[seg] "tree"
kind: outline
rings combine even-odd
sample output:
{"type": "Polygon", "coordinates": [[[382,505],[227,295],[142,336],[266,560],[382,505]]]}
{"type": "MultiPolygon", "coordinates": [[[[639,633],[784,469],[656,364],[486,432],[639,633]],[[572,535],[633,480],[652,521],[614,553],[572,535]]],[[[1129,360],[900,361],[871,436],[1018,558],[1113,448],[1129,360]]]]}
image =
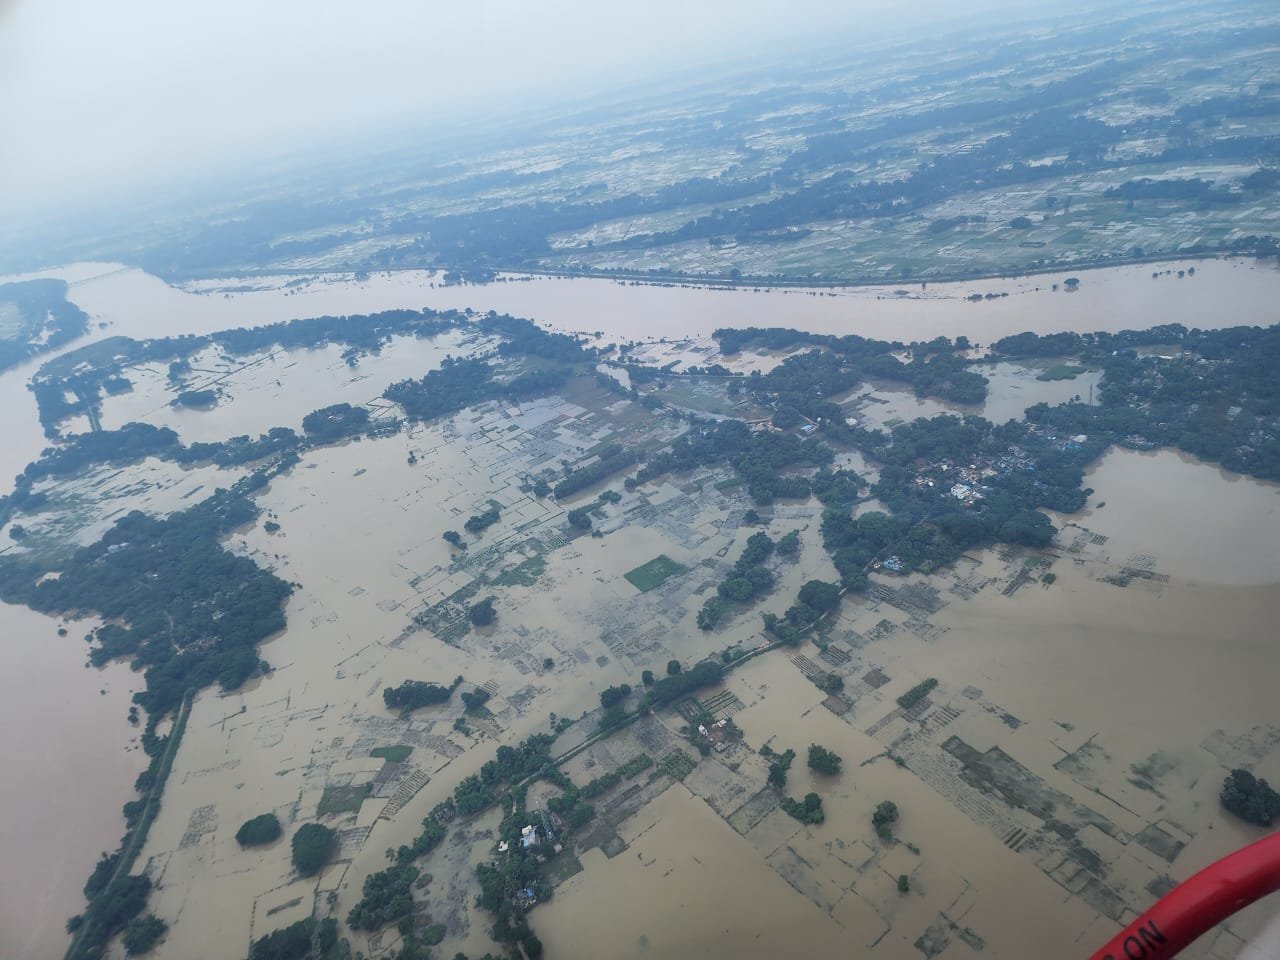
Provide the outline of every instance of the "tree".
{"type": "Polygon", "coordinates": [[[842,759],[839,755],[817,744],[811,744],[808,754],[808,767],[817,772],[828,775],[834,775],[840,773],[842,759]]]}
{"type": "Polygon", "coordinates": [[[283,831],[281,824],[274,813],[265,813],[247,821],[237,830],[236,839],[241,847],[247,847],[261,845],[273,842],[281,836],[283,831]]]}
{"type": "Polygon", "coordinates": [[[799,593],[798,602],[807,606],[821,614],[835,608],[840,603],[840,589],[837,585],[819,580],[810,580],[803,585],[799,593]]]}
{"type": "Polygon", "coordinates": [[[492,623],[496,618],[496,611],[494,607],[495,597],[490,596],[470,607],[468,613],[469,621],[478,626],[486,626],[492,623]]]}
{"type": "Polygon", "coordinates": [[[466,549],[466,545],[463,541],[461,536],[457,531],[449,530],[442,535],[444,540],[456,548],[462,549],[466,549]]]}
{"type": "Polygon", "coordinates": [[[626,683],[616,686],[612,686],[601,692],[600,697],[601,706],[608,710],[621,703],[631,692],[631,687],[626,683]]]}
{"type": "Polygon", "coordinates": [[[308,876],[317,873],[330,859],[336,851],[338,844],[337,832],[319,823],[309,823],[303,825],[294,835],[291,841],[293,864],[301,875],[308,876]]]}
{"type": "Polygon", "coordinates": [[[898,890],[902,893],[907,893],[910,889],[910,880],[908,875],[904,874],[898,876],[897,884],[898,890]]]}
{"type": "Polygon", "coordinates": [[[780,538],[777,543],[776,550],[779,555],[791,559],[799,555],[801,545],[798,530],[792,530],[780,538]]]}
{"type": "Polygon", "coordinates": [[[369,419],[368,410],[362,407],[358,408],[346,403],[340,403],[317,410],[305,416],[302,422],[303,429],[308,435],[323,441],[330,441],[342,438],[359,432],[367,426],[369,419]]]}
{"type": "Polygon", "coordinates": [[[1265,781],[1242,769],[1232,769],[1225,779],[1220,795],[1222,804],[1229,812],[1259,826],[1270,826],[1275,819],[1280,816],[1280,794],[1265,781]]]}
{"type": "Polygon", "coordinates": [[[788,749],[784,753],[776,755],[770,763],[768,777],[768,783],[780,790],[785,787],[788,771],[795,755],[794,750],[788,749]]]}
{"type": "Polygon", "coordinates": [[[819,824],[823,822],[825,817],[820,796],[815,793],[808,793],[800,803],[790,797],[783,797],[780,804],[783,810],[795,819],[808,824],[819,824]]]}
{"type": "Polygon", "coordinates": [[[553,658],[548,657],[543,659],[543,669],[549,671],[554,669],[554,662],[553,658]]]}
{"type": "Polygon", "coordinates": [[[652,670],[645,669],[642,673],[642,684],[646,687],[651,687],[654,683],[654,675],[652,670]]]}
{"type": "Polygon", "coordinates": [[[582,507],[569,511],[567,518],[571,526],[577,529],[588,530],[592,528],[592,521],[589,508],[585,507],[582,507]]]}
{"type": "Polygon", "coordinates": [[[168,930],[168,924],[153,914],[147,914],[146,916],[133,918],[125,927],[122,941],[128,955],[135,956],[148,953],[168,930]]]}
{"type": "Polygon", "coordinates": [[[891,801],[884,801],[879,804],[873,814],[873,824],[878,835],[883,839],[889,839],[892,835],[890,826],[898,820],[899,814],[896,804],[891,801]]]}
{"type": "Polygon", "coordinates": [[[669,660],[666,668],[666,672],[669,677],[679,675],[682,671],[682,667],[678,660],[674,659],[669,660]]]}

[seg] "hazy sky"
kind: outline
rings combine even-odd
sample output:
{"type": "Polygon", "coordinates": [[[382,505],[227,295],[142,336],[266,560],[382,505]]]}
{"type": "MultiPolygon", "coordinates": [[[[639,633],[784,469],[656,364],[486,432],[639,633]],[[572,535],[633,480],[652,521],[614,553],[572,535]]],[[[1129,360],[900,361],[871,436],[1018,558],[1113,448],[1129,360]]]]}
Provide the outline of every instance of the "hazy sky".
{"type": "Polygon", "coordinates": [[[509,113],[517,100],[533,103],[615,87],[626,76],[652,75],[857,28],[879,30],[957,8],[947,0],[650,0],[626,4],[596,0],[365,0],[361,3],[326,0],[0,0],[0,208],[63,206],[110,184],[119,189],[234,167],[250,146],[274,151],[293,143],[343,142],[401,119],[427,130],[465,112],[509,113]]]}

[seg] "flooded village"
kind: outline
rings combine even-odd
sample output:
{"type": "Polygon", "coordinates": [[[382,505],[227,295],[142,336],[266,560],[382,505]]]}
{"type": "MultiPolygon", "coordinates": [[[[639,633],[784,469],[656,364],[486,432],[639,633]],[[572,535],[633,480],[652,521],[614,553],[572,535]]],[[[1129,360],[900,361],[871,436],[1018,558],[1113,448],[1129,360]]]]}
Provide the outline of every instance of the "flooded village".
{"type": "MultiPolygon", "coordinates": [[[[442,956],[496,952],[477,870],[512,857],[508,817],[539,874],[513,895],[549,958],[773,956],[782,951],[896,958],[1074,958],[1085,954],[1179,880],[1259,833],[1222,813],[1217,799],[1224,772],[1241,765],[1280,780],[1280,721],[1274,712],[1280,489],[1170,451],[1111,450],[1089,470],[1086,508],[1051,517],[1059,531],[1047,546],[977,549],[938,571],[901,574],[889,555],[794,646],[778,642],[761,615],[782,616],[806,583],[841,581],[820,535],[824,505],[812,496],[758,504],[724,463],[631,483],[633,463],[561,497],[541,489],[624,448],[651,460],[686,430],[685,416],[739,419],[767,432],[772,411],[726,390],[733,378],[683,377],[638,387],[582,374],[534,400],[490,399],[439,419],[400,424],[404,412],[382,396],[389,385],[493,348],[491,337],[462,328],[429,338],[395,337],[378,352],[349,356],[337,345],[233,355],[212,346],[192,356],[181,389],[215,394],[205,408],[178,408],[167,362],[129,366],[132,391],[105,397],[94,415],[108,431],[135,420],[174,430],[187,445],[297,426],[312,409],[345,402],[369,412],[372,435],[310,448],[252,497],[262,513],[223,544],[295,586],[285,605],[288,627],[258,649],[268,668],[236,690],[207,689],[194,698],[157,813],[135,864],[154,884],[148,907],[171,928],[157,955],[241,958],[258,939],[306,918],[343,920],[428,818],[444,822],[443,841],[416,860],[408,914],[372,930],[341,928],[354,956],[394,957],[411,936],[442,956]],[[543,734],[556,768],[591,800],[566,807],[564,786],[535,777],[517,807],[460,813],[451,798],[497,751],[543,734]],[[763,559],[772,585],[703,630],[697,617],[759,532],[797,545],[763,559]],[[336,831],[337,853],[314,877],[297,875],[288,837],[311,821],[336,831]],[[447,685],[460,677],[457,694],[408,713],[387,708],[384,691],[411,680],[447,685]],[[645,692],[705,661],[717,664],[717,680],[651,706],[645,692]],[[245,849],[236,830],[264,812],[285,824],[284,838],[245,849]],[[840,772],[817,772],[803,762],[812,744],[835,752],[840,772]],[[801,822],[786,801],[820,796],[821,822],[801,822]],[[779,789],[774,768],[789,749],[796,753],[779,789]],[[616,725],[601,695],[629,713],[616,725]],[[496,618],[471,616],[489,598],[496,618]]],[[[630,351],[639,366],[677,373],[694,365],[767,372],[795,350],[720,355],[710,333],[740,316],[706,303],[768,300],[750,321],[903,340],[964,333],[980,344],[1023,330],[1140,328],[1170,318],[1083,310],[1067,325],[1056,304],[1090,295],[1092,271],[1075,294],[1033,289],[994,304],[967,304],[968,285],[926,300],[636,287],[549,279],[474,287],[423,287],[423,277],[165,293],[146,310],[130,298],[149,278],[103,273],[85,282],[83,305],[110,335],[157,336],[389,306],[505,308],[604,345],[655,335],[630,351]],[[629,297],[685,296],[703,327],[676,330],[668,313],[641,328],[609,308],[629,297]],[[518,308],[521,293],[555,284],[603,287],[563,314],[518,308]]],[[[169,516],[253,471],[151,458],[125,468],[102,465],[37,485],[49,507],[20,521],[33,541],[91,544],[131,509],[169,516]]],[[[999,424],[1038,402],[1093,401],[1101,371],[1047,378],[1045,365],[1000,361],[983,405],[955,406],[876,380],[835,398],[850,424],[887,429],[941,413],[977,413],[999,424]]],[[[1187,286],[1197,304],[1240,276],[1256,291],[1255,313],[1231,321],[1265,323],[1280,276],[1238,261],[1209,262],[1187,286]]],[[[917,478],[965,502],[1006,462],[921,463],[917,478]]],[[[4,607],[8,628],[74,647],[94,624],[4,607]]],[[[1265,918],[1247,909],[1185,955],[1230,960],[1265,918]]],[[[130,678],[111,666],[112,751],[138,732],[123,724],[130,678]]],[[[59,901],[38,948],[63,945],[62,922],[80,906],[59,901]]],[[[877,471],[858,451],[840,450],[833,465],[873,482],[877,471]]],[[[34,460],[40,428],[33,411],[12,456],[34,460]]],[[[106,789],[84,801],[113,818],[125,799],[106,789]]],[[[886,508],[865,492],[850,509],[857,515],[886,508]]],[[[6,373],[2,388],[18,392],[33,370],[6,373]]],[[[31,769],[29,780],[56,788],[58,771],[31,769]]]]}

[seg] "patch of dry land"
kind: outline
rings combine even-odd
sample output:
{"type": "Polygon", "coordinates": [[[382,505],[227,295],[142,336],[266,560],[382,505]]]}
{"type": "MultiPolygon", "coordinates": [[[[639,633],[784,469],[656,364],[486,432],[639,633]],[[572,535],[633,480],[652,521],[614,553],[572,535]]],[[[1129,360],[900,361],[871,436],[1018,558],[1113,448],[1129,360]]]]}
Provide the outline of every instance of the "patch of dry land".
{"type": "MultiPolygon", "coordinates": [[[[351,956],[394,957],[438,938],[432,957],[511,952],[493,938],[476,866],[507,863],[511,816],[539,828],[530,861],[539,878],[502,890],[505,912],[518,905],[549,958],[865,956],[898,960],[1074,960],[1090,952],[1172,884],[1263,832],[1223,813],[1217,795],[1226,770],[1241,766],[1280,782],[1274,623],[1280,622],[1280,489],[1173,454],[1112,450],[1092,470],[1088,508],[1060,517],[1050,545],[977,550],[935,574],[879,573],[789,648],[762,630],[761,612],[783,613],[807,580],[839,581],[818,531],[824,508],[814,497],[756,505],[728,465],[701,467],[625,488],[634,464],[563,498],[536,494],[530,483],[590,465],[614,442],[652,456],[688,427],[671,410],[768,417],[712,385],[691,386],[660,412],[583,374],[534,400],[490,399],[434,421],[393,424],[404,412],[380,396],[388,384],[493,347],[488,338],[457,330],[430,339],[398,338],[349,366],[337,345],[233,357],[212,347],[191,360],[197,376],[220,397],[210,409],[174,409],[163,362],[131,367],[132,392],[103,399],[97,414],[107,430],[137,420],[174,429],[185,444],[293,426],[311,409],[340,401],[369,410],[379,434],[311,447],[252,497],[262,515],[222,544],[296,586],[285,607],[288,627],[259,647],[271,670],[230,691],[209,686],[196,696],[153,823],[132,868],[154,884],[146,908],[169,925],[156,957],[239,960],[257,939],[306,918],[336,918],[351,956]],[[495,785],[496,803],[473,815],[455,805],[457,787],[506,746],[552,733],[548,754],[578,789],[595,782],[576,815],[553,777],[495,785]],[[347,925],[367,880],[417,837],[430,814],[445,824],[444,841],[415,859],[410,902],[373,931],[347,925]],[[767,558],[774,586],[703,631],[697,613],[760,529],[775,539],[796,530],[799,554],[767,558]],[[624,712],[641,706],[643,670],[664,678],[672,658],[688,669],[706,658],[733,669],[599,736],[604,690],[629,683],[624,712]],[[290,837],[313,821],[337,831],[338,851],[316,876],[300,877],[290,861],[290,837]],[[383,690],[411,679],[447,684],[463,679],[448,700],[403,714],[384,705],[383,690]],[[235,834],[245,820],[271,811],[285,834],[266,846],[241,848],[235,834]],[[812,792],[822,798],[823,822],[805,825],[779,805],[812,792]],[[642,593],[624,575],[662,555],[666,579],[642,593]],[[493,507],[499,519],[453,548],[442,536],[493,507]],[[841,755],[840,773],[816,774],[804,762],[811,743],[841,755]],[[796,750],[782,790],[768,783],[773,755],[796,750]],[[492,596],[497,619],[474,626],[467,611],[492,596]],[[878,833],[872,815],[887,800],[898,818],[878,833]],[[931,677],[937,684],[905,708],[897,700],[931,677]],[[587,507],[590,531],[569,519],[587,507]]],[[[125,466],[102,464],[36,485],[52,506],[22,522],[34,543],[91,543],[131,508],[169,516],[257,468],[147,460],[125,466]]],[[[1035,369],[1004,363],[993,374],[987,409],[1001,419],[1040,399],[1058,403],[1099,383],[1096,371],[1076,382],[1038,382],[1035,369]]],[[[943,411],[889,385],[866,385],[851,401],[875,427],[943,411]]],[[[1267,917],[1255,906],[1203,938],[1184,956],[1230,960],[1267,917]]],[[[705,338],[649,349],[654,364],[728,363],[705,338]]],[[[18,833],[64,830],[55,804],[18,833]]],[[[58,778],[96,807],[128,800],[58,778]]],[[[769,369],[779,358],[764,351],[739,356],[739,369],[769,369]]],[[[0,953],[24,953],[6,920],[0,953]]],[[[874,476],[856,452],[837,461],[874,476]]],[[[39,946],[49,954],[66,942],[54,931],[39,946]]],[[[81,643],[83,621],[58,643],[81,643]]],[[[73,892],[83,877],[58,875],[73,892]]]]}

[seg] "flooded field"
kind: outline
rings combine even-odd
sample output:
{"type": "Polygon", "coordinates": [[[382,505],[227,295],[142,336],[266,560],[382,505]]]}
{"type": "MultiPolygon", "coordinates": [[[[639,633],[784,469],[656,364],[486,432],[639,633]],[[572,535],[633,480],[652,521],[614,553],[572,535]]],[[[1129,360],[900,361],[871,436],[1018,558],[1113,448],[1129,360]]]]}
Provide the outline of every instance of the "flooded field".
{"type": "MultiPolygon", "coordinates": [[[[1280,731],[1270,681],[1280,665],[1270,626],[1280,617],[1275,488],[1166,452],[1112,451],[1091,469],[1089,507],[1059,518],[1056,542],[1040,554],[1012,548],[966,556],[951,571],[910,578],[879,577],[864,599],[845,599],[836,620],[797,648],[766,651],[699,693],[691,708],[733,719],[743,738],[700,757],[686,736],[688,700],[589,746],[565,765],[576,784],[616,769],[643,752],[654,770],[595,800],[596,817],[578,838],[554,897],[529,915],[551,957],[771,956],[792,949],[890,958],[1078,958],[1173,881],[1259,833],[1222,816],[1215,798],[1224,770],[1242,764],[1280,780],[1280,731]],[[806,827],[781,809],[760,748],[797,750],[785,795],[821,795],[826,822],[806,827]],[[843,773],[814,775],[803,763],[811,742],[843,756],[843,773]],[[871,813],[886,799],[901,813],[890,837],[876,836],[871,813]],[[927,678],[938,686],[909,709],[895,701],[927,678]],[[844,689],[830,696],[817,681],[834,674],[844,689]]],[[[683,428],[581,377],[541,400],[488,403],[398,434],[306,450],[303,461],[254,498],[278,527],[239,530],[226,545],[301,585],[287,603],[288,629],[261,647],[274,672],[226,695],[208,689],[198,697],[139,866],[157,885],[149,907],[172,925],[158,956],[239,960],[252,940],[318,910],[344,917],[389,850],[412,840],[426,814],[499,746],[551,728],[555,717],[576,721],[558,736],[556,755],[585,744],[600,717],[599,693],[673,659],[688,664],[764,645],[760,613],[781,613],[810,578],[838,579],[819,537],[822,504],[781,500],[764,512],[770,536],[800,532],[801,554],[769,561],[777,587],[708,632],[695,617],[757,528],[744,521],[752,502],[727,466],[673,476],[626,491],[621,474],[558,501],[529,493],[528,480],[622,437],[656,449],[683,428]],[[234,833],[250,817],[273,811],[286,826],[319,820],[339,831],[337,859],[318,878],[299,881],[285,840],[244,851],[234,833]],[[490,693],[489,716],[468,716],[457,699],[401,717],[383,706],[383,689],[407,679],[449,682],[490,693]],[[623,575],[665,555],[676,573],[644,593],[623,575]],[[500,519],[452,549],[441,537],[494,506],[500,519]],[[467,604],[493,596],[498,619],[484,628],[467,621],[467,604]],[[593,533],[573,530],[567,511],[593,507],[593,533]],[[411,747],[403,763],[370,756],[380,746],[411,747]]],[[[1145,327],[1151,320],[1119,316],[1141,287],[1136,268],[1088,273],[1076,294],[1035,290],[1033,280],[1010,281],[1008,299],[969,304],[958,298],[966,287],[878,301],[868,290],[809,296],[543,280],[472,287],[431,288],[427,274],[196,295],[129,270],[73,283],[71,294],[107,328],[97,332],[138,337],[393,306],[475,305],[534,315],[546,323],[637,336],[639,313],[654,317],[653,336],[695,314],[695,340],[651,348],[657,361],[705,362],[715,325],[765,323],[905,338],[964,333],[986,339],[1016,330],[1145,327]],[[1112,297],[1112,311],[1089,308],[1091,294],[1112,297]],[[731,307],[759,299],[769,318],[731,307]],[[653,298],[686,298],[664,314],[653,298]]],[[[62,865],[48,888],[29,883],[2,898],[13,915],[27,918],[14,950],[55,953],[65,943],[62,924],[80,906],[78,887],[122,828],[119,809],[143,760],[124,721],[133,674],[83,669],[82,623],[56,636],[56,623],[23,610],[0,611],[43,683],[26,673],[6,701],[9,731],[49,705],[27,691],[56,689],[69,706],[41,730],[45,750],[9,736],[0,750],[17,810],[30,827],[3,846],[13,862],[62,865]]],[[[306,412],[334,401],[372,406],[387,384],[484,345],[453,333],[430,340],[399,339],[351,368],[337,348],[194,358],[192,383],[220,394],[211,410],[175,410],[164,365],[130,371],[134,391],[104,401],[104,426],[140,419],[171,428],[187,443],[297,425],[306,412]]],[[[177,510],[244,471],[148,462],[126,471],[95,470],[43,487],[55,504],[33,534],[87,543],[124,509],[177,510]]],[[[421,863],[432,877],[416,894],[420,919],[444,923],[440,956],[493,950],[490,918],[474,907],[476,864],[494,857],[495,812],[450,827],[449,840],[421,863]]],[[[1097,373],[1070,380],[1036,380],[1040,370],[1004,362],[987,369],[991,397],[972,411],[918,399],[882,383],[844,399],[852,414],[877,426],[946,411],[1016,418],[1030,403],[1086,397],[1097,373]]],[[[1141,275],[1172,305],[1238,283],[1246,303],[1232,322],[1262,321],[1280,273],[1222,260],[1182,281],[1141,275]]],[[[7,440],[15,473],[44,446],[25,381],[29,370],[0,377],[7,440]]],[[[1229,960],[1266,916],[1248,910],[1186,955],[1229,960]]],[[[369,958],[389,956],[399,942],[395,926],[351,937],[369,958]]],[[[679,403],[711,404],[711,392],[691,387],[679,403]]],[[[766,370],[779,356],[744,357],[766,370]]]]}

